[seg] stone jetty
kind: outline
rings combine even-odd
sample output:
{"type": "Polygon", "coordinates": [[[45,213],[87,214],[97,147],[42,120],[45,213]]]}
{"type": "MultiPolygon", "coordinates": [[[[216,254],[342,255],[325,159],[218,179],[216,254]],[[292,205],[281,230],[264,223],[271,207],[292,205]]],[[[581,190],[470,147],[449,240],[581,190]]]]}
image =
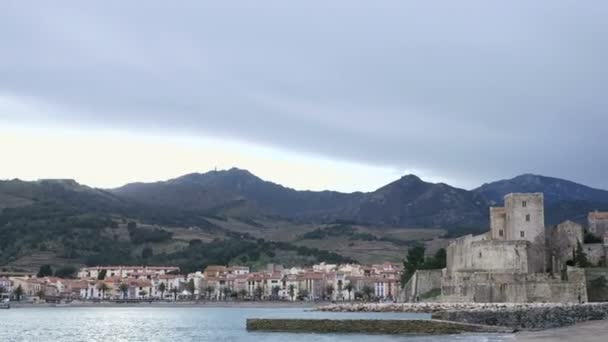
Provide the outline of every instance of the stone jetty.
{"type": "Polygon", "coordinates": [[[334,304],[320,307],[315,310],[333,312],[395,312],[418,313],[431,313],[433,318],[443,320],[483,325],[502,326],[520,330],[539,330],[566,326],[589,320],[601,320],[608,319],[608,303],[592,303],[578,304],[556,303],[389,303],[357,303],[355,304],[334,304]]]}
{"type": "Polygon", "coordinates": [[[485,326],[473,324],[435,320],[388,320],[366,319],[288,319],[247,319],[247,330],[252,331],[287,332],[316,333],[356,333],[379,334],[404,334],[427,335],[455,334],[464,333],[508,333],[513,332],[513,329],[493,326],[485,326]]]}

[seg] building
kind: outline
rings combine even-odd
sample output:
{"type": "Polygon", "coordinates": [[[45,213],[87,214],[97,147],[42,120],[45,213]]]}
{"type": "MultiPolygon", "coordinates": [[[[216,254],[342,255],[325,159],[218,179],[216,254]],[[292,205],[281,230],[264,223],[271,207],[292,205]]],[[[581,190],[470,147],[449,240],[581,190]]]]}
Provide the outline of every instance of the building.
{"type": "Polygon", "coordinates": [[[608,212],[600,212],[596,211],[588,214],[588,220],[589,232],[599,237],[604,237],[608,232],[608,212]]]}
{"type": "Polygon", "coordinates": [[[515,193],[504,196],[504,207],[490,207],[490,229],[487,233],[475,236],[467,235],[454,240],[446,249],[447,259],[447,267],[442,270],[419,271],[408,281],[401,296],[402,300],[412,301],[425,300],[432,292],[436,296],[435,300],[455,302],[582,302],[587,301],[585,270],[568,266],[572,249],[578,243],[582,243],[582,228],[574,222],[564,222],[547,233],[544,221],[544,199],[542,193],[515,193]]]}

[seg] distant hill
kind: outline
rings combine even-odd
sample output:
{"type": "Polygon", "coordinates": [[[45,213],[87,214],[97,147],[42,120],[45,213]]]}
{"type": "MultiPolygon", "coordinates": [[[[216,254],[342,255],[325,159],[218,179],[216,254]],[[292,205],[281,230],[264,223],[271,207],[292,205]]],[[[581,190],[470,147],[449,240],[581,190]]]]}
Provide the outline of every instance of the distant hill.
{"type": "Polygon", "coordinates": [[[540,192],[544,194],[545,203],[546,221],[547,224],[556,224],[568,219],[578,221],[582,223],[586,222],[588,212],[596,210],[608,210],[608,191],[593,188],[567,180],[539,175],[529,174],[525,174],[506,180],[502,180],[485,184],[473,191],[487,199],[488,203],[493,205],[498,204],[502,204],[504,196],[509,193],[518,192],[540,192]]]}
{"type": "Polygon", "coordinates": [[[210,214],[220,214],[226,211],[235,215],[274,215],[291,219],[317,222],[344,221],[402,227],[413,227],[417,226],[436,227],[459,225],[481,225],[485,219],[487,206],[483,198],[475,193],[442,184],[427,183],[412,175],[406,176],[373,192],[367,193],[343,193],[331,191],[298,191],[270,182],[262,180],[245,170],[232,169],[225,171],[214,171],[202,174],[191,174],[164,182],[130,184],[111,191],[116,195],[141,203],[204,211],[210,214]]]}
{"type": "Polygon", "coordinates": [[[492,203],[502,203],[504,195],[515,192],[542,192],[544,195],[546,205],[553,205],[560,202],[566,202],[581,201],[603,203],[608,203],[608,191],[593,188],[580,184],[566,180],[538,175],[530,174],[525,174],[506,180],[502,180],[485,184],[473,191],[482,195],[492,203]]]}

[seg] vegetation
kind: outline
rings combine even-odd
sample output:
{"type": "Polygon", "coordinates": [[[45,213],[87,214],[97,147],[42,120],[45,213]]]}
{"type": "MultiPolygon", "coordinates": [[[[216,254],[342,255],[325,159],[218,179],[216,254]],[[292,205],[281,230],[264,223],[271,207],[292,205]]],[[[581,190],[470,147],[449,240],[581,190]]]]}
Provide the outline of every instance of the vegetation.
{"type": "Polygon", "coordinates": [[[353,284],[349,282],[344,287],[344,288],[348,293],[348,299],[349,301],[353,299],[351,297],[351,293],[354,289],[354,288],[353,284]]]}
{"type": "Polygon", "coordinates": [[[403,287],[417,270],[432,269],[441,269],[446,267],[447,257],[445,249],[439,249],[434,256],[425,258],[425,247],[421,245],[417,245],[408,250],[408,254],[406,259],[404,262],[404,270],[401,277],[401,286],[403,287]]]}
{"type": "Polygon", "coordinates": [[[579,267],[587,267],[591,266],[591,264],[588,260],[587,256],[580,241],[577,241],[577,244],[576,249],[574,254],[574,258],[573,260],[575,265],[579,267]]]}
{"type": "MultiPolygon", "coordinates": [[[[122,283],[119,285],[119,289],[122,294],[123,298],[123,299],[127,298],[127,295],[129,288],[128,284],[124,283],[122,283]]],[[[161,285],[163,285],[162,283],[161,285]]]]}
{"type": "Polygon", "coordinates": [[[186,290],[189,294],[190,293],[191,298],[193,298],[195,294],[195,286],[194,279],[190,279],[186,284],[186,290]]]}
{"type": "Polygon", "coordinates": [[[46,265],[41,266],[37,274],[37,277],[48,277],[53,275],[53,271],[50,265],[46,264],[46,265]]]}
{"type": "Polygon", "coordinates": [[[67,279],[71,279],[75,278],[77,271],[76,267],[72,266],[65,266],[58,268],[54,273],[55,277],[67,279]]]}
{"type": "Polygon", "coordinates": [[[333,295],[334,291],[335,290],[333,285],[332,284],[328,284],[325,289],[325,294],[326,294],[328,299],[331,299],[333,295]]]}
{"type": "Polygon", "coordinates": [[[585,244],[594,243],[601,243],[604,241],[599,237],[586,230],[584,232],[584,242],[585,244]]]}
{"type": "Polygon", "coordinates": [[[424,300],[424,299],[435,298],[441,295],[441,289],[439,288],[434,288],[422,294],[419,297],[424,300]]]}
{"type": "Polygon", "coordinates": [[[374,289],[370,286],[369,285],[365,285],[361,290],[364,296],[367,300],[371,300],[374,293],[374,289]]]}
{"type": "Polygon", "coordinates": [[[128,228],[130,238],[133,243],[137,245],[145,243],[150,243],[161,242],[169,240],[172,238],[173,233],[159,228],[155,228],[151,229],[145,228],[131,227],[133,228],[128,228]]]}
{"type": "Polygon", "coordinates": [[[17,285],[19,286],[13,291],[13,294],[17,300],[18,301],[20,301],[23,295],[24,295],[24,291],[21,285],[17,285]]]}
{"type": "Polygon", "coordinates": [[[358,232],[357,229],[349,225],[343,224],[322,228],[319,228],[301,235],[298,239],[302,240],[306,239],[311,240],[322,240],[331,237],[348,237],[349,240],[354,241],[358,240],[361,241],[383,241],[392,243],[396,245],[403,246],[411,245],[414,242],[406,241],[390,237],[378,237],[372,234],[358,232]]]}
{"type": "Polygon", "coordinates": [[[159,285],[158,289],[161,293],[161,298],[165,299],[164,298],[164,294],[166,290],[166,286],[164,282],[161,282],[159,285]]]}

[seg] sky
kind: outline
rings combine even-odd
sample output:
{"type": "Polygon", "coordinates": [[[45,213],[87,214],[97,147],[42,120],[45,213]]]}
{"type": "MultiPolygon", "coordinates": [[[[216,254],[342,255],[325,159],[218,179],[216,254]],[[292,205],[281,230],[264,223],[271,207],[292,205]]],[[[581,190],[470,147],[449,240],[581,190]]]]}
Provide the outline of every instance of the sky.
{"type": "Polygon", "coordinates": [[[517,0],[509,1],[363,1],[355,0],[259,1],[47,1],[3,0],[0,7],[0,179],[72,178],[91,186],[111,188],[135,181],[158,181],[189,173],[234,167],[245,168],[260,177],[298,189],[353,191],[370,191],[411,172],[424,179],[470,189],[487,182],[527,173],[556,176],[607,190],[608,100],[608,1],[517,0]]]}

